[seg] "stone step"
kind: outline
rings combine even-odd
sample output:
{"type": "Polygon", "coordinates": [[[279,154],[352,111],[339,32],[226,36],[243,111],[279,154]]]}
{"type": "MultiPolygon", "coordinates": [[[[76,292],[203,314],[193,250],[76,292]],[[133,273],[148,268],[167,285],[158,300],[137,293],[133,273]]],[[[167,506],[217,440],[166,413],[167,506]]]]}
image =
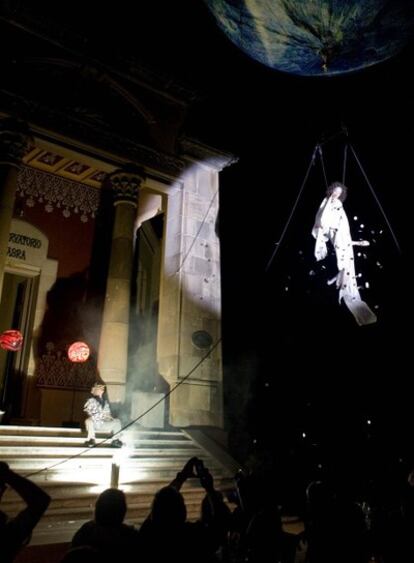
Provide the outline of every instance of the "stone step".
{"type": "MultiPolygon", "coordinates": [[[[46,483],[53,481],[57,481],[63,483],[76,479],[80,484],[100,485],[110,482],[110,475],[113,470],[112,465],[106,465],[92,466],[88,467],[82,466],[78,467],[74,466],[61,471],[49,469],[46,471],[42,470],[29,472],[17,471],[16,472],[31,479],[42,486],[46,483]],[[75,473],[79,473],[78,477],[75,473]]],[[[142,468],[140,467],[136,468],[127,465],[119,467],[119,482],[122,484],[130,484],[136,482],[143,481],[172,480],[181,468],[177,467],[173,468],[169,467],[161,468],[156,467],[142,468]]],[[[215,479],[226,477],[224,473],[210,466],[210,472],[215,479]]]]}
{"type": "MultiPolygon", "coordinates": [[[[109,452],[100,452],[94,450],[75,457],[76,450],[64,450],[48,454],[35,454],[29,457],[28,454],[24,455],[24,452],[19,452],[18,456],[14,451],[6,453],[0,451],[2,459],[8,463],[14,462],[15,467],[26,467],[41,468],[45,465],[50,467],[59,463],[63,465],[69,464],[74,465],[78,463],[82,465],[94,465],[107,462],[111,463],[114,462],[123,464],[126,463],[137,466],[144,466],[152,461],[157,465],[161,466],[170,463],[175,466],[182,467],[189,457],[187,453],[175,452],[169,455],[161,453],[154,453],[146,451],[123,456],[114,454],[114,449],[109,452]]],[[[206,464],[221,467],[217,462],[212,462],[210,457],[201,454],[196,449],[194,452],[206,464]]]]}
{"type": "MultiPolygon", "coordinates": [[[[98,494],[91,494],[79,495],[75,497],[59,498],[54,497],[51,502],[44,518],[48,519],[53,518],[60,514],[81,513],[86,510],[92,511],[98,494]]],[[[151,504],[154,497],[154,492],[145,491],[144,493],[134,493],[136,494],[127,493],[128,503],[128,507],[143,507],[148,508],[151,504]]],[[[198,489],[187,489],[182,491],[184,498],[190,503],[196,504],[199,506],[205,495],[205,491],[201,487],[198,489]]],[[[14,515],[24,508],[24,503],[18,497],[1,504],[8,515],[14,515]]]]}
{"type": "MultiPolygon", "coordinates": [[[[34,436],[38,435],[45,436],[71,436],[73,437],[85,435],[85,430],[75,428],[53,427],[27,426],[0,425],[0,436],[4,435],[8,436],[12,435],[16,436],[20,435],[27,436],[34,436]]],[[[128,428],[126,432],[144,436],[153,436],[156,438],[161,437],[164,439],[177,439],[188,440],[188,437],[182,432],[178,430],[177,431],[153,429],[142,429],[134,425],[128,428]]]]}
{"type": "MultiPolygon", "coordinates": [[[[108,486],[111,481],[112,467],[110,465],[88,468],[82,468],[83,474],[76,477],[76,471],[70,469],[58,472],[48,471],[25,473],[21,471],[16,472],[22,475],[27,475],[34,482],[42,487],[49,486],[50,483],[58,483],[62,486],[74,480],[82,486],[108,486]]],[[[177,472],[172,468],[158,469],[154,468],[148,469],[137,469],[122,466],[119,470],[119,482],[121,486],[141,482],[149,483],[160,481],[170,481],[174,479],[177,472]]],[[[215,480],[229,478],[226,474],[218,470],[211,469],[211,474],[215,480]]]]}
{"type": "MultiPolygon", "coordinates": [[[[111,472],[109,466],[106,471],[101,468],[101,472],[95,471],[85,472],[85,477],[79,479],[78,483],[83,486],[96,487],[109,487],[111,482],[111,472]]],[[[43,488],[47,486],[50,482],[54,482],[58,483],[62,486],[74,479],[73,471],[69,472],[58,474],[48,473],[47,478],[36,476],[37,478],[31,477],[31,480],[43,488]]],[[[174,479],[176,472],[169,470],[162,471],[158,470],[147,472],[140,472],[141,481],[146,483],[159,482],[164,482],[166,484],[174,479]]],[[[136,474],[127,469],[124,471],[120,471],[119,482],[120,488],[137,482],[136,474]]],[[[227,478],[226,476],[213,472],[213,478],[217,481],[227,478]]]]}
{"type": "MultiPolygon", "coordinates": [[[[34,529],[32,544],[37,545],[47,543],[70,541],[75,531],[86,521],[92,518],[94,506],[99,493],[109,487],[114,463],[119,465],[119,487],[124,490],[129,508],[127,519],[138,525],[148,516],[154,495],[161,487],[168,485],[190,457],[198,456],[211,471],[218,491],[228,489],[232,486],[231,473],[215,455],[211,455],[202,442],[181,431],[142,430],[136,427],[130,428],[124,435],[125,447],[118,449],[111,448],[105,443],[94,448],[84,448],[85,435],[80,429],[7,426],[0,426],[0,459],[7,462],[13,470],[37,483],[49,493],[52,499],[51,504],[38,526],[34,529]]],[[[189,479],[182,488],[190,519],[199,518],[201,501],[205,493],[197,479],[189,479]]],[[[17,514],[25,505],[14,491],[7,490],[2,500],[2,509],[9,515],[17,514]]]]}
{"type": "MultiPolygon", "coordinates": [[[[99,488],[87,486],[86,487],[60,487],[59,489],[47,487],[42,488],[53,497],[49,508],[57,508],[63,506],[82,506],[95,501],[99,493],[106,489],[103,486],[99,488]]],[[[120,487],[128,496],[129,502],[135,502],[142,501],[148,502],[152,500],[155,493],[162,487],[167,485],[170,481],[165,480],[163,481],[155,481],[152,486],[148,483],[144,486],[138,487],[132,484],[126,486],[120,487]]],[[[3,507],[7,506],[10,511],[24,505],[20,497],[13,491],[7,491],[2,502],[3,507]]],[[[195,483],[185,485],[181,490],[184,496],[198,498],[204,496],[204,490],[196,480],[191,480],[195,483]]],[[[216,486],[223,485],[224,481],[218,480],[214,482],[216,486]]]]}
{"type": "MultiPolygon", "coordinates": [[[[173,479],[167,475],[163,478],[158,476],[151,481],[146,481],[140,493],[140,494],[144,494],[148,492],[153,493],[160,489],[160,488],[169,484],[173,479]],[[153,485],[154,482],[157,485],[153,485]]],[[[97,484],[93,482],[79,484],[80,486],[84,486],[88,491],[93,491],[93,496],[97,496],[102,491],[111,486],[110,474],[108,472],[107,479],[102,479],[101,483],[97,484]]],[[[233,487],[233,483],[224,477],[216,477],[214,480],[216,488],[219,490],[227,490],[233,487]]],[[[124,490],[128,496],[129,492],[125,489],[134,483],[128,480],[122,481],[119,484],[119,488],[124,490]]],[[[38,485],[47,491],[50,490],[44,482],[37,482],[38,485]]],[[[52,491],[51,498],[57,498],[56,493],[52,491]]],[[[65,493],[61,493],[59,496],[64,499],[65,493]]],[[[66,486],[62,482],[61,486],[62,490],[66,486]]],[[[2,510],[6,504],[6,500],[2,504],[2,510]]],[[[75,493],[73,498],[79,496],[79,493],[75,493]]]]}
{"type": "MultiPolygon", "coordinates": [[[[76,507],[77,506],[64,506],[57,508],[50,507],[42,518],[44,524],[51,522],[58,522],[62,520],[62,517],[67,520],[80,519],[93,519],[95,502],[88,505],[76,507]]],[[[141,523],[146,517],[149,514],[152,500],[152,497],[151,500],[147,502],[142,502],[134,503],[128,501],[127,519],[136,521],[141,523]]],[[[185,498],[186,506],[189,511],[199,515],[200,513],[200,504],[203,496],[192,499],[191,497],[185,498]]]]}
{"type": "MultiPolygon", "coordinates": [[[[47,455],[38,454],[34,455],[17,455],[13,452],[6,454],[1,451],[1,459],[9,464],[12,469],[20,471],[35,471],[42,470],[58,472],[61,470],[66,472],[68,468],[77,469],[96,467],[116,463],[122,467],[126,467],[142,469],[161,468],[168,468],[175,471],[181,470],[185,462],[188,460],[189,456],[176,454],[167,456],[144,454],[146,455],[132,455],[123,457],[119,454],[114,454],[112,449],[110,453],[93,451],[85,453],[80,456],[73,456],[77,451],[72,449],[69,451],[51,452],[47,455]]],[[[211,469],[220,468],[219,464],[215,462],[205,455],[200,455],[206,465],[211,469]]],[[[200,453],[196,451],[192,453],[200,453]]]]}
{"type": "Polygon", "coordinates": [[[123,448],[113,448],[106,443],[92,448],[77,444],[65,446],[61,444],[57,445],[52,444],[31,446],[27,445],[23,445],[15,446],[11,443],[6,445],[0,445],[0,449],[1,455],[11,455],[22,456],[28,449],[30,454],[35,456],[51,457],[61,455],[65,452],[68,456],[75,455],[82,455],[82,457],[94,456],[112,456],[121,452],[125,455],[129,455],[132,452],[138,452],[137,455],[162,455],[161,452],[165,455],[183,455],[189,458],[198,453],[201,455],[202,450],[193,444],[190,444],[184,447],[175,447],[161,446],[154,443],[153,447],[149,447],[143,448],[125,445],[123,448]]]}
{"type": "MultiPolygon", "coordinates": [[[[72,506],[82,506],[85,502],[89,503],[96,500],[97,495],[108,487],[110,483],[99,485],[66,483],[54,481],[48,481],[39,484],[52,497],[51,507],[63,505],[72,506]]],[[[120,487],[125,493],[129,499],[145,499],[149,502],[160,488],[169,484],[172,478],[166,478],[136,483],[120,484],[120,487]]],[[[22,508],[24,504],[18,494],[12,490],[7,490],[2,499],[2,509],[6,512],[14,511],[16,507],[22,508]]],[[[204,495],[204,490],[197,479],[189,479],[182,488],[182,493],[188,497],[197,497],[204,495]]],[[[231,488],[232,484],[232,480],[218,476],[214,479],[215,485],[218,490],[231,488]]]]}
{"type": "Polygon", "coordinates": [[[205,452],[194,447],[191,449],[145,449],[109,448],[99,447],[90,449],[78,448],[28,448],[12,447],[0,448],[0,455],[3,460],[12,459],[17,461],[22,460],[43,460],[56,463],[61,460],[70,458],[82,460],[95,459],[125,459],[138,460],[148,458],[157,459],[161,459],[165,458],[173,460],[185,461],[194,455],[204,460],[212,458],[205,452]]]}
{"type": "MultiPolygon", "coordinates": [[[[31,437],[15,436],[3,436],[0,436],[0,447],[15,446],[34,446],[55,447],[61,445],[82,447],[85,449],[84,443],[86,440],[86,436],[81,438],[77,437],[53,437],[35,436],[31,437]]],[[[122,441],[132,447],[148,447],[161,446],[169,448],[177,447],[184,448],[191,448],[195,445],[189,440],[173,440],[132,438],[128,435],[122,437],[122,441]]],[[[112,438],[106,437],[101,447],[108,447],[112,438]]],[[[99,446],[100,437],[96,440],[99,446]]]]}
{"type": "MultiPolygon", "coordinates": [[[[99,486],[111,483],[111,476],[113,469],[112,464],[93,466],[87,467],[83,466],[75,467],[68,467],[64,470],[53,470],[53,469],[33,471],[15,471],[23,476],[26,476],[36,483],[43,487],[52,482],[57,482],[62,484],[75,480],[82,485],[99,486]]],[[[119,468],[119,483],[123,485],[139,482],[148,482],[168,480],[171,481],[182,467],[177,467],[173,468],[169,467],[161,468],[153,467],[149,468],[133,467],[126,465],[119,468]]],[[[213,468],[210,463],[210,471],[214,479],[220,479],[228,477],[222,470],[213,468]]]]}

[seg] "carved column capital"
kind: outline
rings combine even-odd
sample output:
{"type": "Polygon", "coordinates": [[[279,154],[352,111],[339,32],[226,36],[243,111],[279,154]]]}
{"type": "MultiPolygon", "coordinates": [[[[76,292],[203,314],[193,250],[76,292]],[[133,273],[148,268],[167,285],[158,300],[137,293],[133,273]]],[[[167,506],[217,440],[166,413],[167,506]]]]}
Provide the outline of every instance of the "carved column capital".
{"type": "Polygon", "coordinates": [[[132,167],[130,169],[126,168],[117,170],[110,175],[109,179],[111,183],[114,195],[114,204],[125,203],[131,204],[137,207],[138,203],[138,194],[141,183],[145,180],[145,176],[142,170],[132,167]]]}
{"type": "Polygon", "coordinates": [[[5,164],[17,167],[21,164],[22,159],[25,154],[31,136],[26,123],[20,120],[12,118],[0,119],[0,165],[5,164]]]}

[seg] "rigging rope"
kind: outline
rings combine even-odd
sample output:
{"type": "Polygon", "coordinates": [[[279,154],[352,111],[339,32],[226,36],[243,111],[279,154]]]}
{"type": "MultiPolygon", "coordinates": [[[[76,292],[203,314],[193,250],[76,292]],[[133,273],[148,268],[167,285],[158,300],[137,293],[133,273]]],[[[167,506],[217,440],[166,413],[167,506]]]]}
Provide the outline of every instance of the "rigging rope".
{"type": "Polygon", "coordinates": [[[307,170],[301,186],[287,221],[280,237],[279,241],[275,243],[275,248],[266,266],[265,271],[266,272],[268,271],[282,243],[296,209],[305,186],[312,167],[315,162],[316,153],[318,149],[319,145],[316,145],[315,147],[307,170]]]}
{"type": "MultiPolygon", "coordinates": [[[[285,237],[287,231],[297,207],[306,183],[317,152],[319,153],[321,165],[326,187],[328,187],[328,183],[323,156],[322,147],[325,144],[343,134],[348,138],[348,130],[343,126],[340,132],[315,145],[311,160],[298,194],[280,237],[279,241],[275,243],[275,248],[265,268],[267,273],[285,237]]],[[[374,198],[384,218],[399,253],[402,253],[399,243],[390,222],[368,177],[352,145],[347,143],[344,150],[342,181],[345,185],[348,150],[348,145],[350,149],[374,198]]]]}

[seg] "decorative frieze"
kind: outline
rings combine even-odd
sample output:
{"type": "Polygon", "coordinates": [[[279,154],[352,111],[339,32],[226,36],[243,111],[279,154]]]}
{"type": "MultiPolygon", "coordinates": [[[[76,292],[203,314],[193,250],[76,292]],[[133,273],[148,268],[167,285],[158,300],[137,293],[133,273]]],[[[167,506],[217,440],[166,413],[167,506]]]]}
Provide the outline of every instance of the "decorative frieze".
{"type": "Polygon", "coordinates": [[[50,213],[58,211],[66,218],[70,217],[73,214],[77,214],[82,222],[87,222],[90,218],[94,218],[98,209],[100,197],[100,193],[99,189],[95,188],[26,166],[22,166],[18,175],[17,195],[21,196],[24,200],[26,205],[30,207],[40,204],[44,206],[45,211],[50,213]]]}

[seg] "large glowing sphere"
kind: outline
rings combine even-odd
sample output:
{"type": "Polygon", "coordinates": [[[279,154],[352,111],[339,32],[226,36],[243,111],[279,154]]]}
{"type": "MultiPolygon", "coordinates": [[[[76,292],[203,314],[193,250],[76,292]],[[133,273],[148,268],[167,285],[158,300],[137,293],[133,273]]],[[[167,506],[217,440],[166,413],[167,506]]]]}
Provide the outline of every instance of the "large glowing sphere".
{"type": "Polygon", "coordinates": [[[23,342],[23,337],[20,331],[16,330],[7,330],[0,335],[0,347],[5,350],[12,351],[17,351],[21,350],[23,342]]]}
{"type": "Polygon", "coordinates": [[[76,363],[80,363],[84,362],[88,359],[90,354],[90,350],[87,344],[83,342],[80,341],[72,343],[68,350],[68,357],[70,361],[76,363]]]}
{"type": "Polygon", "coordinates": [[[252,58],[274,69],[298,75],[311,76],[339,74],[359,70],[383,61],[397,54],[412,37],[414,29],[414,0],[244,0],[205,0],[220,27],[233,43],[252,58]]]}

